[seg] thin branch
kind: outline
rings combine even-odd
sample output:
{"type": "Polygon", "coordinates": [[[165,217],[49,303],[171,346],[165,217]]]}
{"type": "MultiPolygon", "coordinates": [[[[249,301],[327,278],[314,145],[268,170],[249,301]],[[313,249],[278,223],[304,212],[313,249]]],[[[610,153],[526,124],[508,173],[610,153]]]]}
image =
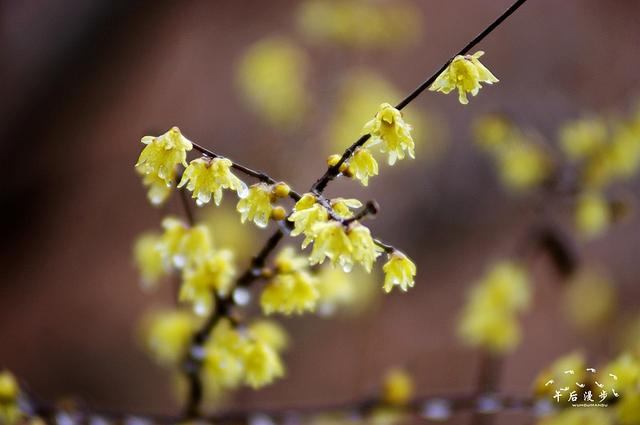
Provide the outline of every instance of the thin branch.
{"type": "MultiPolygon", "coordinates": [[[[232,163],[231,167],[236,170],[267,184],[272,185],[279,182],[267,174],[261,171],[257,171],[233,161],[230,160],[232,163]]],[[[192,142],[194,149],[198,151],[204,155],[211,158],[222,158],[223,156],[219,155],[204,147],[196,143],[192,142]]],[[[298,201],[301,197],[298,193],[291,189],[289,195],[294,201],[298,201]]],[[[225,157],[223,158],[230,159],[225,157]]]]}
{"type": "MultiPolygon", "coordinates": [[[[514,396],[492,393],[471,393],[467,394],[446,394],[415,398],[402,407],[388,406],[380,397],[370,397],[347,402],[298,407],[290,407],[271,409],[242,409],[225,411],[209,416],[195,416],[199,423],[216,424],[247,424],[257,417],[263,417],[277,423],[299,424],[317,414],[338,413],[364,417],[370,414],[378,407],[387,407],[410,416],[438,420],[444,420],[458,413],[467,411],[487,414],[500,412],[515,411],[536,414],[552,409],[552,405],[528,396],[514,396]]],[[[48,419],[64,417],[66,423],[70,425],[80,425],[100,419],[107,420],[111,423],[131,423],[135,420],[159,424],[171,424],[180,423],[184,418],[168,415],[152,415],[141,413],[131,413],[113,412],[84,409],[64,410],[51,406],[37,404],[29,400],[35,406],[30,406],[33,415],[48,419]]]]}
{"type": "MultiPolygon", "coordinates": [[[[510,7],[456,54],[444,63],[440,69],[439,69],[423,82],[406,97],[396,105],[397,109],[401,110],[408,105],[427,89],[448,66],[455,57],[459,55],[464,55],[479,43],[502,23],[528,0],[516,0],[510,7]]],[[[362,147],[371,136],[367,134],[362,136],[345,151],[339,161],[334,165],[329,167],[323,176],[315,182],[310,191],[315,194],[322,194],[329,182],[336,178],[339,174],[340,166],[348,160],[353,155],[357,148],[362,147]]]]}

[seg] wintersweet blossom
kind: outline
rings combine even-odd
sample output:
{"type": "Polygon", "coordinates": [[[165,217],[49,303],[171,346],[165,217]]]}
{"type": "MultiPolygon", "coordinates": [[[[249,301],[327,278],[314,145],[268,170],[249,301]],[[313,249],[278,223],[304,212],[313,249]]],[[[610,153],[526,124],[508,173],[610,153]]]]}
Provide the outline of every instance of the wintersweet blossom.
{"type": "Polygon", "coordinates": [[[144,233],[137,238],[134,247],[134,259],[141,276],[142,284],[144,288],[152,288],[156,286],[158,280],[166,274],[166,270],[163,258],[160,235],[153,233],[144,233]]]}
{"type": "Polygon", "coordinates": [[[346,219],[350,218],[354,216],[353,209],[362,208],[362,202],[356,199],[340,198],[335,198],[330,201],[331,207],[334,213],[341,218],[346,219]]]}
{"type": "Polygon", "coordinates": [[[404,406],[410,401],[414,394],[415,386],[412,378],[405,370],[398,368],[394,368],[387,372],[383,384],[383,399],[386,404],[394,406],[404,406]]]}
{"type": "Polygon", "coordinates": [[[183,174],[178,187],[186,186],[189,191],[193,192],[192,197],[196,199],[196,203],[201,206],[211,201],[212,194],[216,205],[220,205],[223,194],[223,189],[228,189],[235,190],[240,198],[247,196],[247,188],[246,184],[231,172],[232,162],[225,158],[199,158],[190,162],[183,174]]]}
{"type": "Polygon", "coordinates": [[[168,217],[163,220],[162,225],[164,232],[161,239],[160,249],[162,250],[164,260],[167,267],[171,267],[182,268],[191,266],[207,256],[212,251],[212,243],[210,234],[208,228],[202,225],[190,227],[180,220],[173,217],[168,217]]]}
{"type": "Polygon", "coordinates": [[[148,200],[155,206],[161,205],[163,203],[167,200],[171,192],[172,184],[167,182],[156,174],[151,173],[149,174],[143,175],[143,185],[148,188],[147,195],[148,200]]]}
{"type": "Polygon", "coordinates": [[[362,134],[370,134],[371,138],[364,144],[367,149],[375,146],[379,146],[381,152],[388,154],[388,164],[393,166],[398,159],[404,159],[406,151],[412,159],[415,157],[414,149],[415,145],[411,133],[412,127],[403,120],[401,111],[387,103],[382,103],[374,118],[367,122],[363,128],[362,134]]]}
{"type": "Polygon", "coordinates": [[[378,175],[379,170],[377,162],[369,150],[362,147],[357,150],[349,161],[348,168],[352,176],[359,180],[363,186],[368,186],[369,178],[378,175]]]}
{"type": "Polygon", "coordinates": [[[143,319],[143,339],[144,345],[158,364],[165,366],[172,366],[177,364],[182,361],[186,352],[193,333],[196,328],[196,323],[192,315],[183,311],[158,311],[152,313],[143,319]]]}
{"type": "Polygon", "coordinates": [[[244,356],[245,380],[247,384],[254,388],[259,388],[270,383],[275,379],[284,376],[284,368],[281,360],[277,352],[271,347],[263,342],[258,341],[251,344],[248,348],[244,356]]]}
{"type": "Polygon", "coordinates": [[[294,223],[294,227],[290,234],[293,236],[304,234],[305,238],[302,244],[303,249],[311,243],[315,237],[315,233],[314,229],[317,224],[328,221],[328,211],[321,205],[317,201],[314,195],[308,193],[303,195],[299,201],[295,204],[294,209],[288,220],[294,223]]]}
{"type": "Polygon", "coordinates": [[[316,235],[312,251],[310,255],[309,260],[311,265],[320,264],[324,262],[325,258],[329,258],[334,266],[339,265],[345,272],[349,272],[353,265],[353,261],[352,257],[353,247],[344,227],[340,222],[334,221],[330,221],[322,223],[317,223],[313,229],[313,233],[316,235]]]}
{"type": "Polygon", "coordinates": [[[233,261],[233,253],[228,250],[219,250],[212,253],[193,268],[186,269],[183,275],[183,282],[180,289],[179,296],[179,300],[193,303],[194,312],[201,316],[208,315],[214,306],[214,302],[213,291],[223,296],[229,293],[233,284],[233,279],[236,273],[233,261]]]}
{"type": "Polygon", "coordinates": [[[592,239],[603,235],[609,227],[613,218],[613,211],[607,199],[600,193],[593,191],[587,191],[578,197],[574,214],[574,219],[577,229],[581,235],[588,239],[592,239]]]}
{"type": "Polygon", "coordinates": [[[271,201],[272,191],[271,187],[264,183],[259,183],[249,187],[248,195],[244,198],[239,200],[237,207],[238,212],[241,214],[241,222],[243,223],[248,219],[254,222],[259,227],[263,228],[267,226],[272,213],[273,207],[271,201]]]}
{"type": "Polygon", "coordinates": [[[7,425],[19,424],[23,416],[18,403],[18,399],[20,391],[18,383],[13,374],[8,371],[4,370],[0,372],[0,424],[7,425]]]}
{"type": "Polygon", "coordinates": [[[360,263],[367,272],[371,272],[372,266],[376,259],[382,251],[382,249],[376,245],[368,228],[358,223],[353,223],[348,232],[349,241],[351,242],[352,250],[352,256],[353,260],[360,263]]]}
{"type": "Polygon", "coordinates": [[[417,270],[415,264],[404,254],[396,250],[388,255],[388,261],[384,264],[383,269],[385,276],[384,284],[383,288],[387,293],[391,291],[394,286],[399,286],[402,291],[407,291],[409,288],[414,286],[414,279],[417,270]]]}
{"type": "Polygon", "coordinates": [[[475,97],[482,87],[480,83],[492,84],[500,81],[478,60],[485,52],[479,51],[472,55],[460,55],[456,56],[430,87],[429,90],[441,92],[447,94],[456,89],[458,90],[459,100],[460,104],[468,104],[467,93],[471,93],[475,97]]]}
{"type": "Polygon", "coordinates": [[[247,330],[249,335],[253,340],[262,342],[273,348],[275,350],[279,352],[287,348],[289,344],[289,337],[281,325],[271,320],[257,320],[250,324],[247,330]]]}
{"type": "Polygon", "coordinates": [[[296,271],[289,273],[277,274],[265,287],[262,292],[260,300],[262,309],[265,314],[271,314],[276,312],[288,315],[295,313],[300,314],[306,311],[313,311],[319,298],[319,293],[316,287],[316,282],[315,278],[305,271],[296,271]]]}
{"type": "Polygon", "coordinates": [[[167,185],[171,185],[175,176],[175,170],[177,165],[181,164],[186,167],[186,152],[191,150],[193,146],[191,142],[185,137],[181,133],[178,127],[172,127],[169,131],[158,137],[148,136],[144,136],[141,141],[145,146],[135,166],[138,171],[143,175],[153,174],[163,180],[167,185]]]}

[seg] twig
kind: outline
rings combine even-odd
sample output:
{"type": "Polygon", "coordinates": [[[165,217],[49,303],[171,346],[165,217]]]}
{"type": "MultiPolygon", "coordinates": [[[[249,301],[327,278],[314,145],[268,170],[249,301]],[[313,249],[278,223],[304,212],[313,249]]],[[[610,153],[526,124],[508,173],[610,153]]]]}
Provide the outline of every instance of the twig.
{"type": "MultiPolygon", "coordinates": [[[[447,67],[456,56],[466,54],[494,30],[528,0],[516,0],[509,8],[472,40],[456,54],[444,63],[440,69],[439,69],[416,88],[406,97],[396,105],[397,109],[401,110],[409,104],[428,88],[447,67]]],[[[362,147],[371,136],[367,134],[362,136],[348,148],[347,148],[338,162],[328,168],[324,175],[313,184],[310,191],[315,194],[322,194],[329,182],[336,178],[339,174],[340,166],[352,156],[358,147],[362,147]]]]}

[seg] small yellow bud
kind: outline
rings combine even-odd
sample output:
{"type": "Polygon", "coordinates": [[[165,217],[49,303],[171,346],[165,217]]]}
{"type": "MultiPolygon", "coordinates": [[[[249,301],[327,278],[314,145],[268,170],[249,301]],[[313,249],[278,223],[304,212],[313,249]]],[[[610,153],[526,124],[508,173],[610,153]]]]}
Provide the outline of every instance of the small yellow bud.
{"type": "Polygon", "coordinates": [[[332,167],[336,165],[339,161],[341,158],[341,156],[337,154],[332,154],[334,155],[330,155],[327,159],[327,165],[331,166],[332,167]]]}
{"type": "Polygon", "coordinates": [[[346,177],[350,178],[353,177],[353,172],[351,168],[348,163],[343,163],[340,167],[339,169],[340,173],[346,177]]]}
{"type": "Polygon", "coordinates": [[[283,198],[289,196],[291,190],[289,186],[285,183],[283,182],[279,182],[273,187],[272,192],[277,198],[283,198]]]}
{"type": "Polygon", "coordinates": [[[281,206],[277,206],[272,209],[271,214],[271,219],[276,221],[280,221],[285,219],[287,215],[286,209],[281,206]]]}
{"type": "Polygon", "coordinates": [[[413,395],[414,389],[414,384],[412,378],[405,370],[399,369],[392,369],[386,374],[383,386],[383,399],[385,403],[396,406],[406,405],[410,400],[413,395]]]}

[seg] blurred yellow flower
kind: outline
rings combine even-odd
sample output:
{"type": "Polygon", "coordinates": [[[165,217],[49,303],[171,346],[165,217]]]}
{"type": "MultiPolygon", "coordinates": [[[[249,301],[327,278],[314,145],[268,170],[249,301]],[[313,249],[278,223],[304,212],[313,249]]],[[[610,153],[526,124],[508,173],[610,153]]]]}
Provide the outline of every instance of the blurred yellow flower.
{"type": "Polygon", "coordinates": [[[157,363],[163,366],[174,366],[183,360],[189,345],[192,336],[196,329],[196,323],[192,315],[183,311],[170,311],[155,311],[144,317],[142,323],[142,339],[145,347],[157,363]]]}
{"type": "Polygon", "coordinates": [[[353,156],[348,162],[348,168],[353,177],[359,180],[364,186],[368,186],[368,182],[370,177],[378,175],[378,164],[377,162],[369,150],[361,147],[357,149],[353,156]]]}
{"type": "Polygon", "coordinates": [[[161,235],[154,233],[144,233],[136,239],[134,247],[134,259],[141,276],[141,280],[143,287],[149,289],[155,287],[159,279],[166,275],[166,270],[161,247],[161,235]]]}
{"type": "Polygon", "coordinates": [[[494,153],[504,149],[509,142],[513,140],[514,127],[512,123],[504,116],[500,114],[487,114],[474,120],[472,128],[475,141],[478,145],[487,151],[494,153]]]}
{"type": "Polygon", "coordinates": [[[383,289],[387,293],[391,291],[394,286],[399,286],[402,291],[406,291],[415,284],[414,279],[417,270],[415,264],[404,254],[398,251],[395,251],[388,255],[388,261],[384,264],[383,269],[385,276],[383,289]]]}
{"type": "Polygon", "coordinates": [[[284,368],[277,352],[265,343],[259,341],[251,344],[244,355],[245,371],[245,380],[247,384],[254,388],[259,388],[270,383],[275,379],[284,376],[284,368]]]}
{"type": "Polygon", "coordinates": [[[264,320],[258,320],[251,323],[248,328],[248,333],[252,339],[263,343],[269,346],[278,352],[280,352],[288,347],[289,343],[289,337],[283,328],[277,323],[271,320],[262,319],[264,320]]]}
{"type": "Polygon", "coordinates": [[[574,275],[568,283],[565,294],[566,309],[567,315],[572,324],[584,330],[593,330],[593,327],[604,325],[608,318],[610,318],[616,307],[616,294],[615,287],[609,278],[600,271],[589,269],[584,269],[574,275]]]}
{"type": "Polygon", "coordinates": [[[256,113],[260,115],[266,122],[275,127],[296,125],[303,117],[307,106],[306,83],[306,76],[308,65],[308,61],[306,53],[291,41],[280,37],[263,38],[249,47],[241,59],[238,67],[237,82],[243,97],[256,113]]]}
{"type": "Polygon", "coordinates": [[[5,425],[13,425],[19,423],[23,417],[23,415],[18,404],[18,400],[20,389],[17,381],[11,372],[3,369],[0,373],[0,424],[5,425]]]}
{"type": "Polygon", "coordinates": [[[614,423],[613,419],[610,413],[607,409],[579,408],[566,410],[555,413],[543,418],[537,422],[537,425],[613,425],[614,423]]]}
{"type": "Polygon", "coordinates": [[[582,193],[577,200],[575,211],[574,219],[576,227],[582,236],[588,239],[592,239],[603,235],[610,226],[612,219],[612,211],[609,203],[605,197],[599,193],[591,191],[582,193]]]}
{"type": "Polygon", "coordinates": [[[267,226],[273,209],[271,202],[271,188],[264,183],[258,183],[250,187],[248,195],[244,198],[239,200],[237,207],[238,212],[241,214],[241,222],[243,223],[248,219],[254,222],[259,227],[263,228],[267,226]]]}
{"type": "Polygon", "coordinates": [[[175,176],[175,169],[177,165],[181,164],[186,167],[186,152],[192,150],[192,143],[185,137],[181,133],[178,127],[172,127],[169,131],[159,137],[147,136],[143,137],[141,141],[145,145],[135,166],[138,171],[143,175],[153,174],[165,181],[166,185],[171,185],[175,176]]]}
{"type": "Polygon", "coordinates": [[[403,406],[409,403],[414,394],[414,386],[413,379],[404,369],[394,368],[387,372],[383,385],[383,396],[382,398],[386,404],[397,406],[403,406]]]}
{"type": "Polygon", "coordinates": [[[534,395],[552,397],[556,388],[560,388],[573,387],[576,382],[584,382],[586,375],[586,363],[585,356],[580,352],[572,352],[557,359],[542,371],[535,379],[533,383],[534,395]],[[573,375],[565,372],[569,370],[574,371],[573,375]],[[549,380],[553,380],[553,385],[548,385],[549,380]]]}
{"type": "Polygon", "coordinates": [[[349,240],[351,244],[351,256],[354,261],[359,262],[368,273],[371,272],[372,266],[376,259],[383,250],[375,244],[369,229],[365,226],[355,222],[350,225],[347,232],[349,240]]]}
{"type": "Polygon", "coordinates": [[[378,145],[381,152],[388,154],[388,164],[393,166],[398,159],[404,159],[406,151],[412,159],[415,157],[414,149],[415,145],[411,133],[411,126],[403,120],[401,111],[386,103],[382,103],[374,118],[369,121],[365,124],[361,134],[371,134],[370,140],[365,143],[365,147],[370,148],[378,145]]]}
{"type": "Polygon", "coordinates": [[[530,299],[530,286],[529,279],[524,269],[515,262],[502,261],[493,265],[481,280],[472,287],[469,293],[468,300],[462,312],[458,326],[459,335],[465,344],[476,347],[481,347],[497,354],[503,354],[513,350],[517,345],[520,339],[520,332],[517,314],[528,307],[530,299]]]}
{"type": "Polygon", "coordinates": [[[293,211],[288,220],[294,223],[294,228],[291,232],[291,236],[297,236],[304,233],[305,238],[302,244],[303,249],[313,241],[316,235],[315,230],[317,224],[326,222],[328,219],[328,213],[326,209],[320,205],[312,194],[308,193],[302,196],[300,200],[296,203],[293,211]]]}
{"type": "Polygon", "coordinates": [[[585,118],[567,123],[560,129],[559,136],[560,144],[564,152],[568,158],[575,161],[589,157],[604,147],[607,142],[608,133],[606,123],[598,118],[594,117],[592,118],[585,118]]]}
{"type": "Polygon", "coordinates": [[[482,87],[480,83],[492,84],[499,81],[478,59],[485,54],[483,51],[479,51],[472,55],[456,56],[448,66],[446,70],[441,73],[429,89],[447,94],[456,89],[458,90],[459,100],[460,104],[468,104],[467,93],[471,93],[475,97],[482,87]]]}
{"type": "Polygon", "coordinates": [[[163,220],[162,225],[164,229],[160,246],[165,260],[165,264],[181,269],[185,267],[190,267],[207,257],[212,252],[212,242],[209,230],[206,226],[200,225],[189,227],[180,220],[173,217],[168,217],[163,220]]]}
{"type": "MultiPolygon", "coordinates": [[[[160,205],[166,201],[171,193],[172,184],[167,182],[156,174],[149,174],[143,175],[143,185],[148,187],[147,197],[151,204],[155,206],[160,205]]],[[[168,180],[174,180],[172,178],[168,180]]]]}
{"type": "Polygon", "coordinates": [[[218,250],[211,253],[192,268],[186,269],[183,274],[183,280],[179,294],[179,300],[189,302],[193,304],[194,312],[200,316],[204,316],[209,314],[214,306],[213,303],[213,291],[222,296],[228,295],[233,285],[233,281],[236,271],[233,260],[233,253],[228,250],[218,250]]]}
{"type": "Polygon", "coordinates": [[[183,174],[178,187],[182,187],[186,185],[186,188],[193,193],[192,196],[196,201],[197,205],[201,206],[211,201],[212,194],[216,205],[220,205],[223,194],[223,189],[228,189],[235,190],[241,199],[247,195],[247,185],[230,171],[233,162],[225,158],[215,158],[211,159],[202,157],[191,161],[183,174]]]}
{"type": "Polygon", "coordinates": [[[522,135],[521,138],[514,138],[513,142],[500,151],[497,158],[501,180],[505,186],[517,191],[533,188],[545,182],[549,176],[551,171],[551,162],[545,150],[538,144],[522,135]]]}
{"type": "Polygon", "coordinates": [[[353,265],[353,260],[352,255],[353,249],[352,244],[342,224],[335,221],[330,221],[322,223],[317,223],[312,230],[315,236],[313,247],[309,260],[311,265],[320,264],[324,262],[325,258],[329,258],[334,266],[339,265],[345,272],[349,272],[353,265]]]}
{"type": "Polygon", "coordinates": [[[293,272],[277,274],[264,288],[261,295],[260,301],[262,309],[265,314],[271,314],[276,312],[288,315],[295,313],[300,314],[306,311],[314,311],[319,297],[315,279],[307,271],[293,271],[293,272]]]}

